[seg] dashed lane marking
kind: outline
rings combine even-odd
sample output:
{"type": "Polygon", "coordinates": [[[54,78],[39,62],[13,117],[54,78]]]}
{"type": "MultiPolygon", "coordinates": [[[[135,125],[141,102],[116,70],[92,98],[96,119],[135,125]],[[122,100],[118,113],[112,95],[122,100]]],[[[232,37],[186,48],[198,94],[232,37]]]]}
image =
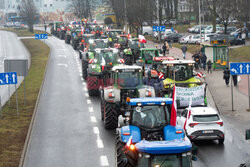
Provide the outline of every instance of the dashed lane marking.
{"type": "Polygon", "coordinates": [[[100,155],[101,166],[109,166],[109,164],[107,156],[103,155],[101,157],[100,155]]]}
{"type": "Polygon", "coordinates": [[[94,110],[93,107],[88,107],[88,111],[91,113],[95,111],[94,110]]]}
{"type": "Polygon", "coordinates": [[[85,93],[85,97],[87,97],[88,99],[89,95],[88,93],[87,93],[85,93]]]}
{"type": "Polygon", "coordinates": [[[99,134],[99,128],[97,127],[93,127],[94,134],[99,134]]]}
{"type": "Polygon", "coordinates": [[[91,116],[90,118],[92,122],[96,123],[97,121],[95,116],[91,116]]]}
{"type": "Polygon", "coordinates": [[[87,99],[87,104],[91,104],[92,103],[90,99],[87,99]]]}
{"type": "Polygon", "coordinates": [[[104,146],[102,140],[98,138],[97,141],[97,147],[100,148],[104,148],[104,146]]]}
{"type": "Polygon", "coordinates": [[[59,63],[56,65],[60,66],[64,66],[67,67],[67,64],[63,64],[59,63]]]}

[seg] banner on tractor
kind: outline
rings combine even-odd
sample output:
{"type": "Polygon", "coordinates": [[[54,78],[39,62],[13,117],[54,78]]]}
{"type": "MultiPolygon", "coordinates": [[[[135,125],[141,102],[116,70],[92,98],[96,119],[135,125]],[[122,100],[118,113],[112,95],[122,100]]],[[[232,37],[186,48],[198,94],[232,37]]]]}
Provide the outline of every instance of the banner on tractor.
{"type": "Polygon", "coordinates": [[[180,101],[180,107],[185,107],[189,106],[190,101],[191,99],[189,98],[192,98],[192,106],[206,105],[205,104],[205,89],[206,85],[204,84],[200,86],[190,87],[192,88],[180,87],[176,87],[176,99],[180,101]]]}

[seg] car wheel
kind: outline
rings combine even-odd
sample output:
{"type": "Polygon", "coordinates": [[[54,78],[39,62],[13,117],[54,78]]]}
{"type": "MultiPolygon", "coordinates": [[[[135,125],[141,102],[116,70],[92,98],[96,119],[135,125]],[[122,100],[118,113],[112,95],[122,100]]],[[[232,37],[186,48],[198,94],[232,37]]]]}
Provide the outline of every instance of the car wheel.
{"type": "Polygon", "coordinates": [[[224,144],[224,139],[225,138],[221,139],[218,140],[220,145],[224,144]]]}
{"type": "Polygon", "coordinates": [[[145,35],[150,35],[147,33],[147,32],[143,34],[145,35]]]}

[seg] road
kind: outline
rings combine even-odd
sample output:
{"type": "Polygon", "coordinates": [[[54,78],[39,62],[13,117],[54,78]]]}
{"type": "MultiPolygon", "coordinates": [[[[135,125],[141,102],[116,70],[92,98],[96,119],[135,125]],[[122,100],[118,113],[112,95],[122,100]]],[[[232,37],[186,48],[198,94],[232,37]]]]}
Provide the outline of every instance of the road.
{"type": "MultiPolygon", "coordinates": [[[[104,130],[100,114],[100,100],[97,98],[90,98],[87,93],[86,82],[81,79],[81,66],[77,51],[73,50],[71,46],[66,44],[61,40],[54,37],[50,37],[46,42],[51,47],[51,56],[49,61],[47,74],[45,77],[45,81],[33,127],[33,129],[24,164],[25,167],[70,167],[68,166],[76,167],[91,166],[95,167],[102,166],[115,166],[115,156],[114,149],[115,143],[114,138],[115,131],[104,130]]],[[[250,155],[249,143],[244,142],[241,135],[230,124],[227,120],[225,120],[226,138],[224,146],[220,146],[215,142],[204,141],[195,143],[198,145],[198,161],[194,162],[194,167],[237,166],[243,162],[246,157],[250,155]]],[[[208,101],[214,106],[212,96],[208,93],[208,101]]]]}
{"type": "MultiPolygon", "coordinates": [[[[4,59],[28,59],[30,65],[30,56],[27,50],[24,46],[23,44],[14,33],[9,32],[5,31],[0,31],[0,71],[1,73],[4,72],[4,59]]],[[[1,85],[0,88],[1,102],[2,106],[8,101],[9,97],[9,89],[7,85],[1,85]]],[[[15,87],[14,85],[10,85],[10,97],[15,91],[15,87]]],[[[23,80],[23,77],[18,77],[18,82],[17,87],[20,85],[23,80]]]]}

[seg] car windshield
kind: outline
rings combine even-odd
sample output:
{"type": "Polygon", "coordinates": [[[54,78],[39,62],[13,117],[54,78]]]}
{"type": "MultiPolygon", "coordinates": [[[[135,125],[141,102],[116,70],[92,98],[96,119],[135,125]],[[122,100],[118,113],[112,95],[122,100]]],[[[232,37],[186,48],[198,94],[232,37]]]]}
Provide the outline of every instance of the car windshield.
{"type": "Polygon", "coordinates": [[[184,64],[177,64],[173,66],[168,66],[167,75],[167,77],[172,79],[176,81],[184,81],[193,77],[193,67],[192,65],[184,64]],[[175,70],[175,74],[174,76],[174,72],[175,70]]]}
{"type": "Polygon", "coordinates": [[[207,122],[216,121],[220,120],[219,116],[216,114],[212,114],[214,115],[194,115],[193,117],[193,121],[200,122],[207,122]]]}
{"type": "Polygon", "coordinates": [[[141,107],[135,107],[134,109],[132,121],[132,124],[135,125],[146,128],[154,128],[159,127],[163,125],[166,125],[167,123],[166,117],[169,118],[169,114],[168,110],[166,106],[143,106],[141,107]],[[167,113],[167,116],[164,114],[167,113]]]}
{"type": "Polygon", "coordinates": [[[134,88],[140,85],[141,83],[141,77],[139,72],[121,71],[123,72],[118,72],[118,82],[117,84],[122,87],[125,88],[134,88]]]}
{"type": "Polygon", "coordinates": [[[151,164],[150,166],[156,167],[154,166],[165,167],[181,167],[179,166],[186,167],[191,167],[192,165],[191,155],[186,155],[184,156],[180,154],[176,154],[178,155],[157,155],[153,156],[152,161],[151,159],[151,164]],[[181,164],[182,162],[182,166],[181,164]]]}
{"type": "Polygon", "coordinates": [[[116,63],[118,58],[118,53],[108,52],[102,52],[97,54],[98,60],[101,65],[105,65],[109,63],[116,63]]]}

